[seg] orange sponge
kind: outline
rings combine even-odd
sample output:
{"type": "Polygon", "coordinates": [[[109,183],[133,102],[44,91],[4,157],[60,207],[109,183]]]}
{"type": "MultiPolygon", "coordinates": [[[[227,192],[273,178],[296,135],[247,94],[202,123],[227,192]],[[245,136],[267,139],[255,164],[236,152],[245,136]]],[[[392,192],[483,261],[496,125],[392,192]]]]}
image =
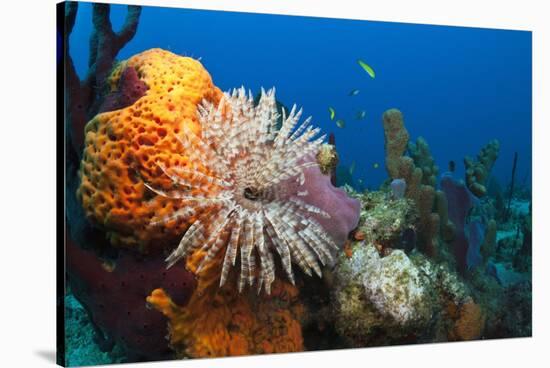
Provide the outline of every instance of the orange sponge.
{"type": "MultiPolygon", "coordinates": [[[[88,217],[95,223],[103,227],[113,245],[133,248],[142,251],[149,251],[152,245],[158,247],[181,236],[189,225],[181,221],[167,224],[161,228],[150,225],[151,219],[177,210],[178,203],[159,196],[154,196],[144,187],[144,181],[159,188],[168,187],[170,182],[155,162],[161,163],[168,167],[174,165],[187,166],[189,158],[182,154],[176,137],[185,126],[196,133],[200,130],[196,112],[197,104],[204,99],[217,103],[223,94],[213,83],[209,74],[199,62],[191,58],[178,56],[162,49],[152,49],[134,56],[115,67],[108,81],[109,88],[116,89],[123,68],[134,67],[138,76],[147,86],[147,92],[132,105],[113,111],[97,114],[85,127],[85,145],[80,171],[81,184],[77,194],[88,217]]],[[[202,167],[200,163],[193,163],[194,167],[202,167]]]]}
{"type": "MultiPolygon", "coordinates": [[[[218,288],[219,270],[221,259],[217,259],[201,272],[196,290],[185,307],[177,306],[163,289],[155,289],[147,299],[149,304],[164,314],[169,319],[169,336],[171,345],[179,357],[216,357],[268,353],[275,353],[303,351],[303,344],[300,320],[304,313],[304,307],[299,301],[297,288],[287,282],[276,279],[272,285],[271,295],[258,296],[252,291],[240,294],[229,286],[218,288]]],[[[196,264],[204,255],[200,251],[193,254],[187,261],[187,268],[196,272],[196,264]]]]}
{"type": "Polygon", "coordinates": [[[485,319],[480,306],[472,300],[469,300],[461,306],[457,312],[458,318],[455,322],[453,329],[449,332],[449,339],[456,341],[456,340],[460,341],[473,340],[481,338],[483,331],[485,319]]]}

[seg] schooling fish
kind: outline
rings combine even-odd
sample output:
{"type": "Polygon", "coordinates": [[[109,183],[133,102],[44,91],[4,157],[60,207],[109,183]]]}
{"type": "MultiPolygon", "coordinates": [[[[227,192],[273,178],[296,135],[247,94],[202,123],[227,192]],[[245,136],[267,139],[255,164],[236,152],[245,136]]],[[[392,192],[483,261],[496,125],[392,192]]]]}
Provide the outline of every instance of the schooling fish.
{"type": "Polygon", "coordinates": [[[330,119],[333,120],[334,120],[335,115],[335,111],[334,108],[330,107],[328,108],[330,115],[330,119]]]}
{"type": "Polygon", "coordinates": [[[375,78],[375,73],[371,66],[370,66],[366,63],[363,61],[359,59],[358,62],[359,65],[368,73],[371,78],[375,78]]]}
{"type": "Polygon", "coordinates": [[[366,111],[364,110],[362,110],[357,113],[356,118],[357,120],[361,120],[365,119],[366,115],[366,111]]]}
{"type": "Polygon", "coordinates": [[[374,163],[373,166],[374,169],[378,169],[379,168],[379,164],[378,163],[374,163]]]}
{"type": "Polygon", "coordinates": [[[353,89],[349,94],[349,96],[355,96],[359,94],[360,92],[360,90],[358,89],[353,89]]]}
{"type": "Polygon", "coordinates": [[[340,128],[344,128],[345,127],[345,123],[344,120],[340,119],[336,121],[336,125],[340,128]]]}

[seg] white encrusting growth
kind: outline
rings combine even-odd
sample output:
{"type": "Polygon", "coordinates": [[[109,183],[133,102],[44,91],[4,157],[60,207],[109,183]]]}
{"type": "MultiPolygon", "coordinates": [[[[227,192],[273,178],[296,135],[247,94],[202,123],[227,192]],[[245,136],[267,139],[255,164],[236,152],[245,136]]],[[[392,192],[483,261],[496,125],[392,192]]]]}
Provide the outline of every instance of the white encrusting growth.
{"type": "Polygon", "coordinates": [[[225,93],[217,106],[205,100],[197,109],[202,131],[199,136],[186,128],[178,138],[189,161],[202,163],[202,167],[180,166],[166,167],[159,163],[159,167],[172,182],[174,190],[164,191],[145,184],[154,194],[184,202],[180,209],[162,218],[153,218],[152,223],[158,225],[174,220],[195,219],[183,236],[178,246],[167,259],[169,267],[199,248],[206,253],[198,267],[198,273],[214,259],[219,251],[225,250],[220,278],[220,287],[226,282],[231,267],[240,259],[239,292],[248,284],[252,286],[257,279],[258,292],[264,287],[269,295],[275,276],[274,251],[278,254],[288,279],[294,284],[292,262],[296,263],[306,274],[312,275],[312,271],[321,276],[320,264],[332,262],[332,251],[338,247],[312,215],[330,217],[326,212],[301,200],[308,192],[299,186],[304,184],[303,169],[318,164],[307,159],[317,152],[325,136],[315,138],[321,129],[312,127],[310,117],[297,127],[302,112],[294,106],[287,117],[283,111],[281,128],[276,125],[279,115],[276,109],[275,88],[266,92],[262,89],[259,101],[256,107],[251,94],[242,88],[225,93]],[[295,177],[297,185],[292,186],[282,182],[295,177]],[[195,195],[198,189],[202,195],[195,195]],[[208,215],[201,219],[200,214],[208,215]]]}

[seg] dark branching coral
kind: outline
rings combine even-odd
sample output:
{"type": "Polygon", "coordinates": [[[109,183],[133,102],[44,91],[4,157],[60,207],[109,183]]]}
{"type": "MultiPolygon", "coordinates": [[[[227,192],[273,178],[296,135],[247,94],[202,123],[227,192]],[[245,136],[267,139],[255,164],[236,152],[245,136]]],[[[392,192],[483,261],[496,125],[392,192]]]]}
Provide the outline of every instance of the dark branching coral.
{"type": "Polygon", "coordinates": [[[74,147],[79,153],[84,137],[84,126],[92,116],[96,114],[102,102],[102,95],[107,80],[107,76],[113,67],[117,53],[135,36],[141,12],[141,6],[128,6],[128,12],[122,29],[118,32],[114,32],[110,20],[110,4],[93,3],[93,31],[90,40],[90,53],[88,63],[88,71],[83,81],[79,78],[69,53],[69,44],[68,40],[74,26],[78,8],[78,2],[66,2],[65,18],[66,36],[65,43],[65,56],[66,64],[65,73],[67,104],[67,127],[74,147]]]}
{"type": "Polygon", "coordinates": [[[518,157],[518,153],[516,152],[515,151],[512,169],[511,179],[510,184],[508,201],[505,213],[504,214],[504,219],[505,221],[509,218],[512,199],[514,191],[515,177],[516,170],[518,157]]]}

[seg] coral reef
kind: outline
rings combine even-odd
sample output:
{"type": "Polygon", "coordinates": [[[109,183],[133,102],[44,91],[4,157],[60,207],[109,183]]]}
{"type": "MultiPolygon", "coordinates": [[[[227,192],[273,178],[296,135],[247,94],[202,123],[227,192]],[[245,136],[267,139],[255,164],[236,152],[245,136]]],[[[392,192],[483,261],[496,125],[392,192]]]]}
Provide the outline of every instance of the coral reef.
{"type": "Polygon", "coordinates": [[[417,206],[413,200],[405,198],[397,200],[389,192],[378,191],[352,195],[360,199],[362,205],[361,218],[352,243],[346,252],[342,253],[332,274],[332,321],[338,334],[344,338],[348,346],[374,346],[403,343],[477,339],[483,337],[485,325],[483,306],[475,301],[468,286],[445,264],[425,256],[408,245],[415,240],[414,226],[417,222],[417,206]]]}
{"type": "MultiPolygon", "coordinates": [[[[243,88],[222,94],[200,62],[159,49],[148,50],[121,62],[114,61],[118,51],[135,35],[141,8],[129,6],[126,22],[119,33],[111,29],[108,4],[94,4],[89,73],[80,82],[69,57],[67,72],[67,158],[67,194],[67,206],[66,260],[70,294],[65,298],[72,329],[66,333],[72,347],[93,354],[98,363],[173,358],[213,357],[394,344],[468,340],[531,335],[531,196],[510,190],[509,215],[501,195],[486,195],[497,186],[488,177],[499,151],[499,141],[490,141],[475,159],[465,157],[466,184],[445,173],[437,190],[439,170],[424,137],[411,142],[400,111],[392,108],[383,114],[385,163],[389,178],[378,191],[354,191],[350,170],[340,165],[333,133],[326,145],[309,118],[299,124],[302,110],[288,109],[276,99],[274,90],[262,91],[255,98],[243,88]],[[75,332],[79,327],[87,330],[81,336],[75,332]],[[337,172],[341,188],[335,188],[337,172]],[[83,349],[94,340],[92,349],[83,349]]],[[[78,4],[67,3],[67,28],[70,35],[78,4]]]]}
{"type": "Polygon", "coordinates": [[[418,137],[416,142],[409,142],[408,147],[408,151],[410,156],[413,160],[416,167],[419,167],[422,171],[422,184],[428,185],[434,187],[436,186],[437,178],[439,170],[432,156],[428,145],[426,141],[423,137],[418,137]]]}
{"type": "Polygon", "coordinates": [[[418,244],[421,250],[432,257],[437,257],[439,253],[440,213],[433,212],[436,193],[435,188],[432,184],[432,175],[437,175],[437,170],[425,141],[421,139],[415,144],[410,146],[418,162],[422,167],[417,167],[413,158],[404,155],[408,146],[409,135],[404,125],[402,113],[396,109],[390,109],[383,114],[383,123],[385,139],[386,168],[391,179],[404,179],[406,183],[406,197],[414,201],[418,211],[418,222],[417,226],[418,244]],[[424,170],[429,177],[424,178],[424,170]]]}
{"type": "MultiPolygon", "coordinates": [[[[333,295],[333,316],[336,329],[345,338],[350,346],[373,346],[405,343],[413,341],[420,342],[446,341],[454,337],[454,330],[457,324],[469,324],[460,318],[460,312],[471,298],[467,287],[451,272],[444,266],[435,264],[420,253],[408,257],[402,250],[393,250],[388,255],[381,257],[373,245],[365,243],[355,243],[351,257],[342,256],[334,272],[335,280],[333,295]],[[459,312],[454,317],[449,313],[449,309],[459,312]]],[[[471,334],[471,338],[479,338],[471,334]]]]}
{"type": "MultiPolygon", "coordinates": [[[[530,335],[530,283],[528,275],[515,270],[512,265],[521,249],[528,249],[514,231],[504,239],[515,239],[513,247],[495,246],[500,234],[489,202],[473,208],[479,201],[469,191],[463,182],[455,180],[450,173],[445,173],[441,183],[442,191],[436,193],[435,208],[451,226],[453,243],[457,248],[456,258],[427,257],[410,246],[416,239],[415,225],[418,221],[419,211],[415,201],[406,197],[397,201],[387,184],[382,186],[382,191],[358,194],[349,189],[350,194],[361,201],[362,207],[360,222],[351,242],[340,256],[331,277],[331,307],[330,320],[337,334],[344,339],[346,346],[374,346],[415,342],[460,341],[509,336],[526,336],[530,335]],[[467,278],[463,278],[452,271],[455,263],[463,274],[468,270],[467,278]],[[514,302],[518,303],[517,312],[510,304],[514,302]],[[495,262],[494,256],[501,261],[495,262]]],[[[522,211],[521,206],[517,206],[517,211],[522,211]]]]}
{"type": "Polygon", "coordinates": [[[391,248],[400,249],[406,248],[402,243],[402,239],[403,235],[407,229],[414,229],[414,225],[417,220],[417,213],[413,202],[405,198],[390,200],[388,193],[377,191],[374,191],[356,195],[362,204],[360,220],[360,223],[355,234],[355,239],[360,240],[364,240],[375,245],[380,250],[391,248]]]}
{"type": "Polygon", "coordinates": [[[487,191],[486,187],[485,187],[487,179],[492,167],[498,156],[500,148],[500,143],[496,140],[492,140],[485,146],[481,150],[477,156],[477,160],[474,161],[471,157],[465,157],[464,160],[466,171],[465,175],[466,179],[466,184],[469,190],[478,198],[486,195],[487,191]]]}
{"type": "Polygon", "coordinates": [[[402,114],[398,109],[390,109],[383,113],[384,141],[386,156],[385,160],[386,168],[391,179],[404,178],[399,174],[401,173],[400,166],[402,166],[402,158],[407,148],[409,139],[409,135],[404,125],[402,114]]]}
{"type": "Polygon", "coordinates": [[[288,116],[283,113],[282,126],[276,126],[279,117],[274,108],[274,92],[263,92],[255,107],[244,89],[222,96],[198,61],[153,48],[116,65],[108,79],[106,96],[98,114],[87,124],[85,146],[79,173],[81,179],[78,194],[87,219],[107,236],[108,244],[88,244],[93,250],[85,250],[71,242],[69,279],[78,298],[88,310],[97,329],[108,345],[119,343],[138,359],[152,359],[171,355],[196,357],[295,351],[302,350],[301,320],[303,306],[298,299],[298,288],[287,281],[275,280],[275,264],[271,251],[281,254],[282,265],[291,281],[295,281],[291,266],[294,261],[307,275],[313,270],[321,277],[319,262],[331,265],[334,250],[343,243],[359,219],[359,201],[347,197],[346,192],[331,185],[329,176],[322,174],[315,159],[323,137],[310,141],[320,130],[309,127],[309,119],[294,131],[301,113],[293,108],[288,116]],[[256,278],[258,291],[263,285],[268,295],[255,295],[251,290],[240,295],[232,285],[252,284],[256,278]],[[164,271],[163,250],[178,240],[188,248],[177,247],[164,271]],[[230,275],[229,267],[237,263],[242,272],[230,275]],[[98,258],[97,250],[113,253],[112,257],[98,258]],[[168,325],[170,344],[164,338],[168,325]],[[186,267],[176,261],[186,258],[186,267]],[[152,308],[145,309],[145,299],[152,308]],[[206,227],[200,230],[201,218],[206,227]]]}
{"type": "MultiPolygon", "coordinates": [[[[484,269],[480,267],[474,270],[470,276],[470,282],[474,297],[483,308],[483,315],[485,318],[485,326],[483,334],[483,338],[491,338],[522,337],[531,336],[532,301],[530,277],[523,275],[522,279],[516,282],[506,283],[500,283],[496,277],[492,273],[493,271],[500,272],[503,270],[492,270],[493,262],[489,260],[488,269],[484,269]]],[[[505,268],[506,272],[512,271],[510,268],[505,268]]]]}
{"type": "Polygon", "coordinates": [[[364,260],[358,260],[366,270],[362,281],[366,297],[380,314],[390,316],[398,325],[406,325],[420,321],[428,321],[432,315],[432,304],[429,297],[429,291],[426,287],[426,282],[422,280],[422,274],[412,263],[403,251],[397,250],[391,252],[388,256],[381,258],[374,247],[369,246],[364,249],[364,260]]]}

